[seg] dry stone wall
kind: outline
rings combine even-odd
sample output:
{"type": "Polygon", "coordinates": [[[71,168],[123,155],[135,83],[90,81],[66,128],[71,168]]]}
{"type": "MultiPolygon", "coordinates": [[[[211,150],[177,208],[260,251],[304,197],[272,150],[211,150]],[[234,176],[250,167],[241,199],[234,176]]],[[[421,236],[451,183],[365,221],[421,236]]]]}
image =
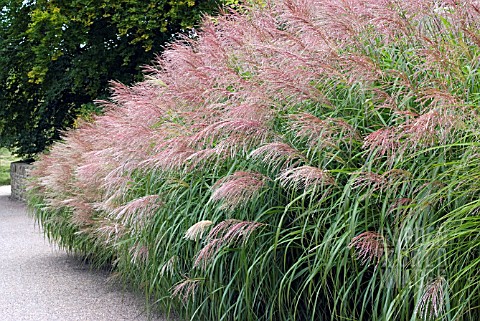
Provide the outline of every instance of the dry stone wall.
{"type": "Polygon", "coordinates": [[[33,166],[27,163],[21,162],[14,162],[10,164],[11,186],[11,198],[18,200],[25,201],[26,191],[26,181],[29,174],[29,169],[33,166]]]}

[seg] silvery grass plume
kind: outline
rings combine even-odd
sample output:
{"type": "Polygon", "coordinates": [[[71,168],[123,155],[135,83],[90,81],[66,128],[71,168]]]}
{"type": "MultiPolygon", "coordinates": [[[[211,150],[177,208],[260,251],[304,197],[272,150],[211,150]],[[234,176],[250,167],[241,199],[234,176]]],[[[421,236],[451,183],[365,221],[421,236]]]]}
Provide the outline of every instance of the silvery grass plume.
{"type": "Polygon", "coordinates": [[[231,156],[234,157],[236,153],[241,152],[244,154],[249,150],[251,146],[256,146],[266,141],[272,134],[265,121],[257,119],[253,120],[245,119],[233,119],[221,120],[215,123],[207,125],[191,138],[198,144],[202,143],[206,146],[210,146],[215,142],[217,145],[217,150],[222,150],[218,145],[223,146],[223,149],[230,150],[231,156]]]}
{"type": "Polygon", "coordinates": [[[446,281],[444,277],[439,276],[435,280],[428,284],[422,296],[416,306],[414,312],[414,314],[418,316],[424,320],[434,319],[439,317],[443,312],[445,307],[444,306],[445,293],[446,281]]]}
{"type": "Polygon", "coordinates": [[[361,173],[357,173],[356,172],[357,176],[354,180],[353,188],[358,188],[360,189],[369,188],[373,191],[374,191],[385,188],[387,186],[388,182],[386,178],[382,175],[372,172],[359,172],[361,173]]]}
{"type": "Polygon", "coordinates": [[[189,228],[186,232],[184,236],[184,238],[190,240],[197,241],[201,239],[207,228],[213,224],[213,222],[209,220],[203,220],[196,223],[189,228]]]}
{"type": "Polygon", "coordinates": [[[185,304],[193,295],[194,297],[195,293],[202,282],[204,280],[200,279],[195,279],[187,278],[180,282],[175,285],[171,290],[171,296],[174,298],[180,298],[185,304]]]}
{"type": "Polygon", "coordinates": [[[363,148],[370,151],[374,157],[386,156],[393,162],[395,159],[394,155],[399,154],[399,150],[401,146],[401,143],[399,139],[401,133],[401,129],[394,127],[386,127],[377,130],[371,133],[364,138],[363,148]]]}
{"type": "Polygon", "coordinates": [[[289,145],[285,143],[279,142],[275,142],[266,144],[254,150],[250,153],[249,157],[253,159],[260,159],[264,163],[275,168],[294,167],[302,162],[306,163],[307,159],[303,156],[301,152],[289,145]]]}
{"type": "Polygon", "coordinates": [[[126,204],[117,208],[111,213],[111,217],[117,221],[123,222],[125,224],[135,224],[143,221],[147,218],[152,216],[157,209],[162,206],[163,203],[159,195],[147,195],[142,197],[132,200],[126,204]]]}
{"type": "Polygon", "coordinates": [[[145,245],[139,244],[135,244],[131,246],[129,250],[129,254],[131,258],[131,263],[134,265],[147,262],[149,255],[149,250],[147,246],[145,245]]]}
{"type": "Polygon", "coordinates": [[[267,177],[259,173],[239,171],[221,179],[212,187],[213,191],[210,200],[213,201],[221,201],[221,208],[232,210],[244,205],[258,195],[265,186],[268,179],[267,177]]]}
{"type": "Polygon", "coordinates": [[[341,141],[351,144],[353,140],[360,140],[361,137],[357,130],[354,128],[344,120],[339,118],[335,119],[333,118],[321,119],[309,113],[299,113],[297,114],[292,114],[288,116],[290,128],[298,138],[306,138],[310,147],[316,147],[325,148],[334,146],[338,146],[341,141]]]}
{"type": "Polygon", "coordinates": [[[376,232],[370,231],[361,233],[352,239],[348,246],[350,248],[354,248],[358,258],[364,264],[371,262],[376,262],[377,265],[387,252],[387,244],[385,238],[380,234],[376,232]]]}
{"type": "Polygon", "coordinates": [[[103,243],[109,246],[113,246],[124,236],[129,234],[130,230],[128,227],[121,223],[110,218],[103,218],[99,225],[92,234],[99,240],[103,243]]]}
{"type": "Polygon", "coordinates": [[[266,224],[250,221],[243,221],[235,219],[228,219],[217,224],[209,233],[206,239],[204,247],[198,253],[194,263],[194,267],[206,268],[208,263],[213,259],[224,246],[228,246],[232,244],[245,243],[252,233],[252,232],[266,224]]]}
{"type": "Polygon", "coordinates": [[[190,145],[190,140],[186,137],[180,136],[177,137],[166,139],[162,142],[156,145],[155,154],[142,161],[139,165],[143,170],[147,170],[151,169],[167,171],[180,170],[187,164],[187,160],[196,152],[190,145]]]}
{"type": "Polygon", "coordinates": [[[288,168],[280,172],[277,179],[283,186],[295,189],[309,189],[315,187],[322,187],[324,188],[335,184],[335,181],[328,171],[315,167],[306,165],[294,168],[288,168]]]}
{"type": "Polygon", "coordinates": [[[160,276],[171,276],[174,274],[175,268],[176,265],[179,259],[178,256],[175,255],[169,258],[161,267],[160,272],[160,276]]]}

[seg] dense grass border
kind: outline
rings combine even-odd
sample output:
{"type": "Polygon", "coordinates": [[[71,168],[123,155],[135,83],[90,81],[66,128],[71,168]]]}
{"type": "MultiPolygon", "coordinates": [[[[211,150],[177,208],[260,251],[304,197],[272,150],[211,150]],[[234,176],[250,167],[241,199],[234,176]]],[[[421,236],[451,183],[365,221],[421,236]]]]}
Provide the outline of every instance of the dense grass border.
{"type": "Polygon", "coordinates": [[[186,38],[172,45],[147,71],[147,80],[130,87],[114,83],[112,101],[104,102],[106,114],[70,133],[36,164],[29,202],[48,237],[70,251],[82,253],[99,265],[109,262],[121,277],[138,287],[163,310],[173,309],[190,320],[471,320],[480,319],[479,232],[479,107],[480,10],[474,2],[447,4],[412,1],[392,2],[362,1],[288,1],[267,2],[264,6],[205,20],[197,39],[186,38]]]}

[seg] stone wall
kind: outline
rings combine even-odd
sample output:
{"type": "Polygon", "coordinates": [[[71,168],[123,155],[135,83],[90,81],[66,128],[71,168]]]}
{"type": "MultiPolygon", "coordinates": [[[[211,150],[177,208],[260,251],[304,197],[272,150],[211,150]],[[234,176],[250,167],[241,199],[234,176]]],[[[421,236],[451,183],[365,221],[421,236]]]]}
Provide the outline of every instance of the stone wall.
{"type": "Polygon", "coordinates": [[[13,199],[20,200],[25,201],[26,186],[25,188],[26,182],[27,177],[28,179],[29,170],[32,165],[27,163],[21,162],[14,162],[10,164],[11,186],[11,196],[13,199]]]}

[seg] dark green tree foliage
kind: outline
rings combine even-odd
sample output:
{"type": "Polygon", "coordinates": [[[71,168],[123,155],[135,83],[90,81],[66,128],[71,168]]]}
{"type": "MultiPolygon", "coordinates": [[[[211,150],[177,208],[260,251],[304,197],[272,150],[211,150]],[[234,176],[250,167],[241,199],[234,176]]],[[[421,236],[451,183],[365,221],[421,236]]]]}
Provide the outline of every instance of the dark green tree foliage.
{"type": "Polygon", "coordinates": [[[77,0],[69,1],[47,0],[0,0],[0,142],[0,146],[8,147],[23,156],[31,156],[43,150],[59,137],[63,129],[73,126],[78,115],[92,108],[91,101],[108,96],[108,81],[117,80],[127,84],[139,79],[141,67],[149,62],[176,33],[193,27],[204,13],[213,13],[223,4],[231,4],[233,1],[217,0],[190,0],[182,1],[160,0],[137,1],[129,0],[77,0]]]}

